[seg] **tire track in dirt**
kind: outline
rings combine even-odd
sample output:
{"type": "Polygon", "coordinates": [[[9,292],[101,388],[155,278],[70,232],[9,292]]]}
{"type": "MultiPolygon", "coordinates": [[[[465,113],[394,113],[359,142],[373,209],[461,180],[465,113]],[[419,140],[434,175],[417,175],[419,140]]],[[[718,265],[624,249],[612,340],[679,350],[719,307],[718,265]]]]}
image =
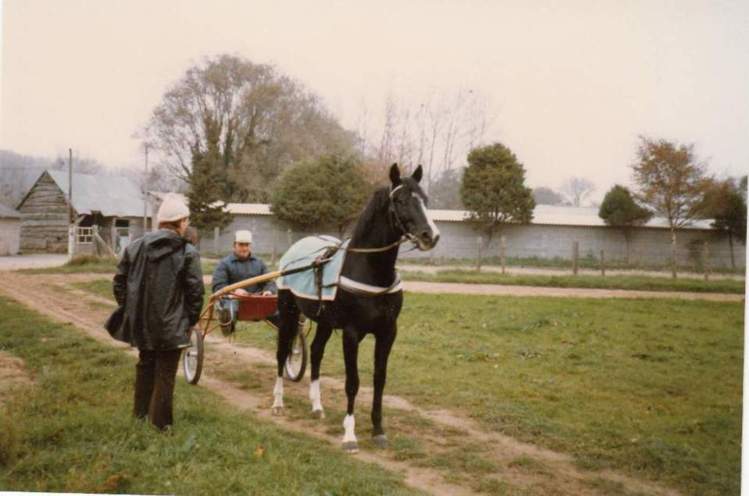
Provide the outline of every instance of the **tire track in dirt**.
{"type": "MultiPolygon", "coordinates": [[[[457,413],[444,410],[425,410],[398,396],[385,395],[383,403],[386,407],[416,414],[442,427],[458,430],[468,443],[488,447],[488,456],[503,467],[512,467],[515,460],[525,457],[540,461],[551,474],[535,474],[520,470],[504,471],[494,478],[526,489],[535,488],[542,494],[542,488],[553,487],[565,494],[606,494],[605,490],[592,488],[589,482],[602,479],[619,484],[631,492],[669,496],[679,496],[679,492],[653,483],[632,478],[610,470],[590,472],[577,468],[571,456],[519,441],[508,436],[484,430],[477,422],[457,413]]],[[[112,308],[112,301],[69,286],[71,283],[97,280],[111,277],[103,274],[64,274],[26,275],[15,273],[3,273],[0,279],[0,291],[31,308],[62,322],[71,323],[99,341],[124,349],[133,355],[138,354],[126,344],[112,340],[101,325],[109,314],[103,309],[92,309],[90,303],[106,304],[112,308]],[[64,298],[74,294],[76,299],[64,298]]],[[[286,428],[339,446],[338,436],[326,432],[322,424],[317,428],[290,418],[270,416],[270,409],[272,380],[268,380],[268,394],[249,391],[217,377],[238,362],[249,365],[275,366],[275,357],[269,352],[243,345],[235,345],[216,335],[207,337],[211,358],[206,361],[207,366],[200,384],[221,395],[226,401],[240,409],[253,411],[258,417],[286,428]]],[[[389,458],[385,452],[363,450],[355,457],[403,474],[408,485],[435,494],[476,494],[471,490],[445,481],[440,471],[389,458]]],[[[345,396],[343,380],[324,376],[321,381],[327,396],[345,396]]],[[[286,393],[306,402],[306,388],[300,384],[290,384],[286,393]]],[[[372,388],[361,387],[357,402],[371,403],[372,388]]],[[[431,449],[440,450],[441,441],[423,436],[418,439],[431,449]]]]}

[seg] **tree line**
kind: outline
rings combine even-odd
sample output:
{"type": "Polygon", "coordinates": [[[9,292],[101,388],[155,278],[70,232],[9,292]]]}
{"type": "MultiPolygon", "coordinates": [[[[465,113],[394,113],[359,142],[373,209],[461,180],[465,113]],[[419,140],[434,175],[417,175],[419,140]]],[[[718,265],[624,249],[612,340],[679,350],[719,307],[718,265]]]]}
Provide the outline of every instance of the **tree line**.
{"type": "MultiPolygon", "coordinates": [[[[579,206],[594,189],[593,183],[583,178],[572,177],[562,185],[563,197],[549,188],[530,189],[525,182],[525,168],[508,146],[500,142],[480,146],[488,118],[480,97],[469,91],[459,91],[451,98],[428,99],[413,109],[398,103],[392,95],[387,99],[383,134],[370,137],[364,121],[357,134],[343,128],[325,108],[320,99],[297,82],[268,65],[256,64],[236,56],[220,55],[192,67],[162,97],[143,133],[149,146],[161,151],[162,163],[185,182],[191,211],[198,228],[224,227],[231,221],[223,202],[268,202],[277,217],[300,229],[330,227],[342,234],[382,178],[390,161],[425,164],[429,196],[441,206],[464,207],[478,230],[489,240],[507,224],[531,222],[536,203],[566,203],[579,206]]],[[[659,215],[668,221],[675,250],[677,230],[698,218],[714,218],[714,227],[727,232],[730,241],[746,242],[746,178],[718,180],[706,173],[706,165],[698,160],[692,146],[641,136],[632,170],[636,191],[615,184],[606,194],[598,212],[607,225],[622,229],[628,245],[632,229],[659,215]]]]}

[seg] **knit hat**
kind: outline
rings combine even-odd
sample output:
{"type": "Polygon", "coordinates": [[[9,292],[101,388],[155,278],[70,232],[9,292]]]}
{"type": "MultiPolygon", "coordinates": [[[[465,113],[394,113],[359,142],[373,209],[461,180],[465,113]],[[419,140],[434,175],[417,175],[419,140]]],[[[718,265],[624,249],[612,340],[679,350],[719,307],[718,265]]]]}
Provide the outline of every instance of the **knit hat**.
{"type": "Polygon", "coordinates": [[[165,196],[159,208],[157,216],[159,223],[166,222],[173,222],[178,221],[184,218],[189,217],[190,213],[188,208],[180,197],[180,196],[170,193],[165,196]]]}
{"type": "Polygon", "coordinates": [[[235,232],[235,243],[252,243],[252,235],[251,231],[247,230],[239,230],[235,232]]]}

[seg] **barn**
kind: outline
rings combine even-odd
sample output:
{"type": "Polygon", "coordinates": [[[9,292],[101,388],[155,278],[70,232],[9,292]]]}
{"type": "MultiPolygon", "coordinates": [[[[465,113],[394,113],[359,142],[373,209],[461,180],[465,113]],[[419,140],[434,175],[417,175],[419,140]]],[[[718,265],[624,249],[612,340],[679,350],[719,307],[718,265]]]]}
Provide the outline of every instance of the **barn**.
{"type": "MultiPolygon", "coordinates": [[[[506,257],[547,260],[552,259],[571,259],[575,241],[580,257],[598,259],[602,249],[607,260],[624,262],[629,257],[632,266],[665,266],[670,263],[671,243],[670,232],[665,219],[655,217],[645,225],[631,230],[628,237],[621,229],[605,226],[596,208],[584,207],[536,205],[533,222],[526,225],[508,225],[503,229],[506,257]]],[[[292,230],[273,216],[268,204],[228,203],[227,208],[234,215],[232,223],[214,237],[213,233],[202,233],[201,248],[204,252],[226,253],[231,249],[232,233],[240,228],[253,230],[255,252],[270,255],[283,253],[292,242],[311,233],[292,230]]],[[[483,257],[500,256],[500,235],[488,240],[481,237],[468,219],[468,212],[456,210],[429,210],[429,214],[441,231],[440,242],[434,250],[427,252],[402,250],[402,258],[470,259],[476,257],[480,244],[483,257]]],[[[693,267],[703,262],[705,241],[709,247],[707,254],[711,268],[731,268],[731,248],[726,234],[711,227],[709,220],[699,220],[688,226],[677,230],[677,259],[680,266],[693,267]]],[[[734,243],[734,259],[737,267],[745,267],[745,245],[734,243]]],[[[333,232],[326,232],[335,236],[340,236],[333,232]]]]}
{"type": "Polygon", "coordinates": [[[20,235],[21,217],[20,213],[4,205],[0,204],[0,256],[15,255],[19,253],[20,235]]]}
{"type": "MultiPolygon", "coordinates": [[[[96,235],[117,252],[133,239],[143,235],[144,204],[142,190],[129,178],[120,176],[96,175],[73,173],[72,204],[76,227],[74,254],[94,254],[97,250],[96,235]]],[[[44,170],[17,206],[21,215],[20,238],[20,248],[22,252],[67,253],[67,237],[69,221],[68,182],[68,173],[63,171],[44,170]]]]}

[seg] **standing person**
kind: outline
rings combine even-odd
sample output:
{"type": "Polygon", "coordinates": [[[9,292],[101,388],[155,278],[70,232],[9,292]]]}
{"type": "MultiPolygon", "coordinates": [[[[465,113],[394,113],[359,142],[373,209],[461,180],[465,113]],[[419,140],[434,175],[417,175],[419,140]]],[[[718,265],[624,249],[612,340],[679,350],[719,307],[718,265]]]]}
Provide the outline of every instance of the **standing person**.
{"type": "Polygon", "coordinates": [[[173,394],[178,363],[182,349],[189,346],[189,330],[198,322],[203,303],[204,288],[199,254],[195,247],[183,238],[189,224],[189,209],[182,200],[173,195],[167,195],[158,211],[158,230],[147,234],[131,243],[125,250],[114,277],[113,290],[119,307],[107,322],[106,327],[113,337],[139,348],[139,359],[136,368],[133,414],[138,418],[146,418],[161,431],[173,424],[173,394]]]}
{"type": "MultiPolygon", "coordinates": [[[[226,286],[246,279],[268,273],[265,263],[260,258],[252,256],[252,232],[247,230],[237,230],[233,245],[233,253],[223,258],[215,268],[212,279],[212,289],[214,293],[226,286]]],[[[229,298],[221,298],[217,305],[219,322],[225,334],[231,334],[234,330],[236,322],[238,307],[238,300],[229,298]]],[[[233,291],[239,295],[247,295],[253,293],[258,293],[264,295],[269,295],[277,293],[277,289],[273,280],[233,291]]],[[[277,313],[267,319],[277,325],[277,313]]]]}

